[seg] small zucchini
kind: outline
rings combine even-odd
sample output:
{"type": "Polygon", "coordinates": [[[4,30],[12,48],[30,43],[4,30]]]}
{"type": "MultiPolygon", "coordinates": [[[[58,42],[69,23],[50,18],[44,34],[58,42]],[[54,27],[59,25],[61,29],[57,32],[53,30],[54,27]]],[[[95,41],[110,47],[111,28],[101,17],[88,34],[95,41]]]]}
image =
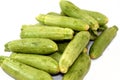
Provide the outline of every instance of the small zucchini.
{"type": "Polygon", "coordinates": [[[53,41],[49,39],[37,38],[27,38],[23,39],[15,40],[9,42],[5,44],[5,51],[9,51],[21,53],[27,53],[42,54],[50,54],[58,50],[58,48],[57,44],[53,41]]]}
{"type": "Polygon", "coordinates": [[[45,25],[40,27],[38,26],[29,26],[23,25],[25,26],[22,26],[21,32],[21,36],[20,34],[21,38],[46,38],[54,40],[58,40],[71,39],[73,38],[74,31],[71,29],[67,28],[63,28],[52,26],[54,27],[45,26],[45,25]]]}
{"type": "Polygon", "coordinates": [[[10,56],[10,58],[15,59],[23,63],[38,69],[43,70],[51,74],[57,74],[59,71],[58,62],[49,56],[40,55],[30,54],[26,54],[16,53],[12,53],[10,56]]]}
{"type": "Polygon", "coordinates": [[[64,75],[62,80],[83,80],[85,76],[88,72],[91,64],[91,60],[88,54],[86,54],[88,53],[83,51],[79,56],[74,63],[70,68],[68,72],[65,74],[64,75]]]}
{"type": "Polygon", "coordinates": [[[41,14],[37,16],[36,19],[40,22],[41,22],[46,25],[55,26],[57,26],[65,28],[70,28],[77,31],[86,30],[90,29],[89,28],[89,25],[83,21],[79,19],[74,18],[65,16],[61,16],[51,15],[47,15],[41,14]]]}
{"type": "Polygon", "coordinates": [[[2,63],[1,66],[2,69],[9,75],[16,80],[53,80],[51,75],[44,71],[40,70],[37,69],[24,64],[14,59],[9,58],[5,58],[2,63]]]}
{"type": "Polygon", "coordinates": [[[82,51],[86,46],[88,43],[90,39],[90,35],[88,31],[82,31],[78,33],[77,33],[74,38],[70,41],[70,44],[69,42],[63,53],[60,59],[59,64],[60,71],[63,73],[66,73],[71,65],[72,65],[82,51]]]}
{"type": "Polygon", "coordinates": [[[102,54],[103,52],[114,38],[116,35],[118,30],[117,26],[113,26],[109,28],[107,28],[104,32],[103,30],[103,34],[102,32],[98,38],[97,36],[97,38],[94,42],[90,48],[90,53],[89,54],[92,59],[94,59],[99,58],[102,54]]]}
{"type": "MultiPolygon", "coordinates": [[[[60,2],[60,6],[63,13],[68,16],[71,17],[77,18],[87,23],[88,25],[89,23],[90,28],[93,30],[97,30],[99,27],[98,23],[93,17],[89,15],[85,12],[84,12],[78,7],[71,2],[66,0],[61,0],[60,2]]],[[[63,22],[64,22],[64,21],[63,20],[63,22]]]]}

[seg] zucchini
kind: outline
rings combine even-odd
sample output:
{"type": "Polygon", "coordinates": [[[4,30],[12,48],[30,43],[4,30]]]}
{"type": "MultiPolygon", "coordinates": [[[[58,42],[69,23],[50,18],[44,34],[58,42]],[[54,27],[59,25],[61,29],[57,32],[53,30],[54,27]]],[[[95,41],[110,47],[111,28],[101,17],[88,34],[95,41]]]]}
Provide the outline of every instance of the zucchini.
{"type": "Polygon", "coordinates": [[[88,72],[90,68],[91,62],[91,60],[88,54],[86,54],[88,53],[83,51],[79,56],[72,66],[70,67],[69,71],[65,74],[64,75],[62,80],[83,80],[85,76],[88,72]]]}
{"type": "Polygon", "coordinates": [[[53,41],[49,39],[37,38],[27,38],[23,39],[20,39],[11,41],[5,44],[5,51],[9,51],[21,53],[27,53],[42,54],[50,54],[58,50],[58,48],[57,44],[53,41]]]}
{"type": "Polygon", "coordinates": [[[89,25],[83,21],[82,20],[69,17],[65,16],[61,16],[51,15],[47,15],[41,14],[37,16],[36,19],[40,22],[41,22],[46,25],[55,26],[63,27],[64,28],[70,28],[77,31],[86,30],[90,29],[89,28],[89,25]]]}
{"type": "Polygon", "coordinates": [[[59,64],[60,71],[63,73],[66,73],[71,65],[72,65],[82,51],[86,46],[88,43],[90,39],[90,35],[88,31],[82,31],[78,33],[77,33],[74,38],[70,41],[70,44],[69,42],[63,53],[60,59],[59,64]]]}
{"type": "Polygon", "coordinates": [[[103,25],[107,24],[108,20],[107,16],[106,16],[103,14],[99,12],[87,10],[82,9],[82,11],[83,11],[91,16],[96,20],[97,20],[97,21],[100,26],[103,25]]]}
{"type": "Polygon", "coordinates": [[[66,0],[61,0],[60,3],[60,7],[63,13],[68,16],[71,17],[77,18],[87,23],[88,25],[89,23],[90,28],[93,30],[97,30],[99,27],[98,23],[93,17],[89,15],[85,12],[81,10],[81,9],[71,2],[66,0]]]}
{"type": "Polygon", "coordinates": [[[103,53],[103,52],[114,38],[116,35],[118,30],[117,26],[113,26],[109,28],[108,27],[105,31],[104,30],[102,34],[101,32],[101,34],[94,42],[90,48],[90,53],[89,54],[92,59],[96,59],[100,57],[103,53]]]}
{"type": "Polygon", "coordinates": [[[74,31],[71,29],[67,28],[63,28],[52,26],[54,27],[44,26],[40,26],[42,27],[36,26],[24,26],[26,25],[22,26],[21,32],[21,36],[20,34],[21,38],[46,38],[54,40],[58,40],[71,39],[73,38],[74,31]]]}
{"type": "Polygon", "coordinates": [[[1,65],[1,67],[5,72],[16,80],[53,80],[51,76],[51,75],[44,71],[40,70],[37,69],[24,64],[14,59],[9,58],[5,58],[1,65]]]}
{"type": "Polygon", "coordinates": [[[23,63],[38,69],[43,70],[51,74],[57,74],[59,71],[58,62],[49,56],[38,55],[30,54],[23,54],[17,53],[13,53],[10,55],[10,59],[11,58],[15,59],[23,63]]]}

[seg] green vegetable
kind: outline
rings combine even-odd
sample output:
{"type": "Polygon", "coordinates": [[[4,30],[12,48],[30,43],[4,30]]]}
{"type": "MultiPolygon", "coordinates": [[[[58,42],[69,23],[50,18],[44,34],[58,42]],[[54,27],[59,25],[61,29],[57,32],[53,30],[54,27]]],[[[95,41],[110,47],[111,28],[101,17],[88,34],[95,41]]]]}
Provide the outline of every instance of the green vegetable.
{"type": "Polygon", "coordinates": [[[47,26],[43,26],[39,27],[40,26],[33,26],[35,27],[31,26],[22,26],[21,33],[21,38],[48,38],[53,40],[57,40],[72,39],[73,37],[74,31],[72,29],[66,28],[54,27],[56,26],[51,27],[47,26]]]}
{"type": "Polygon", "coordinates": [[[108,18],[103,14],[99,12],[87,10],[83,10],[82,8],[82,12],[83,11],[91,16],[96,20],[98,20],[96,21],[100,24],[98,25],[104,25],[108,22],[108,18]]]}
{"type": "Polygon", "coordinates": [[[86,46],[88,43],[90,39],[90,35],[89,32],[85,31],[80,31],[82,32],[77,33],[73,39],[74,40],[71,40],[69,44],[68,44],[61,57],[59,62],[59,66],[60,70],[62,73],[66,73],[71,65],[72,65],[82,51],[86,46]]]}
{"type": "Polygon", "coordinates": [[[16,60],[9,58],[7,58],[2,62],[1,67],[5,72],[16,80],[54,80],[52,78],[48,73],[41,70],[39,70],[24,64],[19,62],[16,60]]]}
{"type": "Polygon", "coordinates": [[[5,44],[5,51],[19,52],[23,53],[27,53],[42,54],[49,54],[54,52],[58,50],[58,48],[57,44],[53,41],[49,39],[37,38],[25,38],[27,39],[14,40],[9,42],[5,44]]]}
{"type": "Polygon", "coordinates": [[[78,7],[69,1],[65,0],[61,0],[60,2],[60,6],[63,13],[68,16],[72,17],[77,18],[87,23],[88,25],[89,23],[90,28],[93,30],[97,30],[99,27],[98,23],[93,17],[89,15],[85,12],[83,11],[78,7]]]}
{"type": "Polygon", "coordinates": [[[88,54],[87,56],[87,52],[82,52],[74,63],[70,68],[68,72],[65,74],[64,75],[62,80],[83,80],[83,79],[88,72],[90,67],[91,61],[90,57],[89,56],[88,54]]]}
{"type": "Polygon", "coordinates": [[[57,61],[58,63],[62,54],[61,52],[56,52],[50,55],[50,57],[51,57],[57,61]]]}
{"type": "Polygon", "coordinates": [[[26,54],[15,53],[11,54],[10,58],[16,59],[17,60],[23,63],[36,68],[42,70],[43,70],[51,74],[57,74],[59,71],[58,62],[52,58],[48,56],[38,55],[30,54],[26,54]]]}
{"type": "Polygon", "coordinates": [[[70,28],[77,31],[86,30],[90,29],[89,28],[89,25],[83,21],[82,20],[69,17],[65,16],[61,16],[51,15],[47,15],[41,14],[36,17],[36,18],[38,21],[43,23],[44,24],[52,26],[57,26],[66,28],[70,28]]]}
{"type": "Polygon", "coordinates": [[[90,53],[89,54],[92,59],[94,59],[99,58],[102,54],[103,52],[114,38],[116,35],[118,30],[117,26],[112,26],[114,27],[111,27],[107,29],[102,33],[101,34],[94,42],[91,47],[90,49],[90,53]]]}

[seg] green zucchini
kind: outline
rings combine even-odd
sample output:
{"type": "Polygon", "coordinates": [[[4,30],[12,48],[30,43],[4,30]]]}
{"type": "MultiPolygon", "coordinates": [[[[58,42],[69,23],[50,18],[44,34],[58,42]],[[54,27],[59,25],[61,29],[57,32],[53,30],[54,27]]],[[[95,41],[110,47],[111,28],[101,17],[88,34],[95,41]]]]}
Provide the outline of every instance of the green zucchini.
{"type": "Polygon", "coordinates": [[[103,52],[114,38],[116,35],[118,30],[117,26],[113,26],[109,28],[104,31],[103,30],[103,34],[102,32],[101,34],[94,42],[90,48],[90,53],[89,54],[92,59],[96,59],[100,57],[103,53],[103,52]]]}
{"type": "Polygon", "coordinates": [[[18,53],[20,52],[23,53],[27,53],[42,54],[50,54],[58,50],[58,48],[57,44],[53,41],[49,39],[37,38],[26,38],[24,39],[14,40],[9,42],[5,44],[5,51],[19,52],[18,53]]]}
{"type": "Polygon", "coordinates": [[[82,52],[74,63],[70,68],[68,72],[65,74],[64,75],[62,80],[83,80],[85,76],[88,72],[91,64],[91,60],[88,54],[86,53],[88,52],[82,52]]]}
{"type": "Polygon", "coordinates": [[[55,26],[57,26],[65,28],[70,28],[77,31],[86,30],[90,29],[89,28],[89,25],[83,21],[79,19],[69,17],[65,16],[61,16],[51,15],[47,15],[41,14],[37,16],[36,19],[40,22],[41,22],[46,25],[55,26]]]}
{"type": "Polygon", "coordinates": [[[37,69],[24,64],[14,59],[8,58],[4,59],[4,60],[1,65],[1,67],[5,72],[16,80],[53,80],[51,76],[51,75],[44,71],[40,70],[37,69]]]}
{"type": "Polygon", "coordinates": [[[43,70],[51,74],[57,74],[59,71],[58,62],[49,56],[38,55],[30,54],[26,54],[16,53],[12,53],[10,56],[10,58],[12,58],[17,60],[23,63],[38,69],[43,70]]]}
{"type": "Polygon", "coordinates": [[[73,40],[70,41],[70,42],[65,49],[60,59],[59,64],[60,71],[63,73],[66,73],[71,65],[72,65],[82,51],[86,46],[88,43],[90,39],[90,35],[88,31],[82,31],[78,33],[77,33],[73,39],[73,40]]]}
{"type": "Polygon", "coordinates": [[[45,25],[40,27],[38,26],[24,26],[26,25],[22,26],[21,32],[21,36],[20,34],[21,38],[46,38],[54,40],[58,40],[71,39],[73,38],[74,31],[71,29],[67,28],[63,28],[52,26],[54,27],[45,26],[45,25]]]}
{"type": "Polygon", "coordinates": [[[106,17],[104,14],[103,14],[99,12],[87,10],[82,9],[82,11],[83,11],[91,16],[96,20],[97,20],[98,24],[101,26],[101,25],[105,25],[108,21],[107,15],[106,17]]]}
{"type": "Polygon", "coordinates": [[[87,23],[88,25],[89,23],[90,28],[93,30],[97,30],[99,27],[98,23],[93,17],[89,15],[85,12],[81,10],[81,9],[71,2],[66,0],[61,0],[60,2],[60,6],[63,13],[68,16],[72,17],[77,18],[87,23]]]}

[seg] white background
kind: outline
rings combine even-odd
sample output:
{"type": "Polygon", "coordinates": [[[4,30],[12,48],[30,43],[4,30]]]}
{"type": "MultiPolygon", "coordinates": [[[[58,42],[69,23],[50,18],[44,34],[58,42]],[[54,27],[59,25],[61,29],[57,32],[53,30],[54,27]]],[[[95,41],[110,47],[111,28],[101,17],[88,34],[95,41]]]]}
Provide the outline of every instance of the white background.
{"type": "MultiPolygon", "coordinates": [[[[0,0],[0,55],[7,55],[7,56],[11,53],[8,53],[4,52],[4,44],[9,41],[16,39],[19,39],[20,31],[22,23],[23,24],[33,24],[38,22],[35,19],[36,16],[40,13],[46,13],[52,11],[60,13],[59,0],[0,0]]],[[[114,40],[112,42],[107,48],[104,52],[104,53],[100,58],[96,60],[92,60],[92,62],[90,70],[86,76],[84,80],[120,80],[120,31],[118,31],[118,33],[114,40]]],[[[109,19],[108,26],[117,25],[120,29],[120,13],[119,4],[120,6],[119,0],[69,0],[71,1],[81,8],[85,9],[98,11],[106,15],[109,19]]],[[[14,80],[4,72],[3,72],[1,68],[0,69],[0,80],[14,80]]],[[[54,79],[55,80],[61,80],[61,78],[59,76],[54,79]]]]}

